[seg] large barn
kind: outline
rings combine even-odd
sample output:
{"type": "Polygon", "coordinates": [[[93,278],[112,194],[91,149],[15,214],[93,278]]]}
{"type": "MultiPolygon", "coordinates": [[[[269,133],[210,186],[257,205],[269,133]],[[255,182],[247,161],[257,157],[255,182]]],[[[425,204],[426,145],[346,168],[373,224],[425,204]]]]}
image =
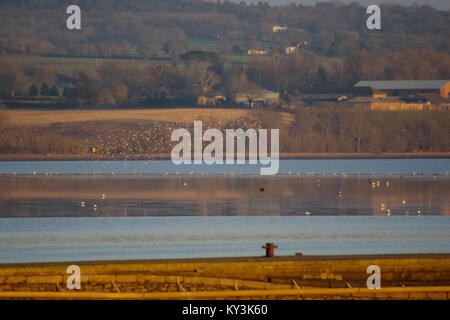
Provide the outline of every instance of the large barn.
{"type": "Polygon", "coordinates": [[[388,81],[382,80],[384,81],[361,81],[356,84],[355,87],[368,87],[372,88],[372,90],[380,92],[385,93],[390,96],[398,96],[419,95],[423,93],[435,93],[439,94],[442,98],[447,100],[449,99],[450,85],[450,80],[386,80],[388,81]]]}
{"type": "Polygon", "coordinates": [[[373,92],[373,96],[368,99],[359,97],[350,101],[356,104],[367,103],[371,110],[408,110],[423,111],[427,110],[440,111],[450,111],[450,105],[449,97],[450,87],[450,80],[402,80],[398,81],[395,80],[391,81],[361,81],[356,84],[354,88],[360,88],[367,87],[371,88],[373,92]]]}

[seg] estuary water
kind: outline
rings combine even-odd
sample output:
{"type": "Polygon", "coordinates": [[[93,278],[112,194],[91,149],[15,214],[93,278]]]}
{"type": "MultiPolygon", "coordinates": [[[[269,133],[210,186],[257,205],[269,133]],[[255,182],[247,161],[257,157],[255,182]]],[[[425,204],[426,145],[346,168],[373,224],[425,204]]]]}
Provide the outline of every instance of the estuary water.
{"type": "MultiPolygon", "coordinates": [[[[224,174],[230,174],[253,175],[260,173],[260,165],[208,165],[204,164],[188,165],[175,165],[170,160],[163,161],[0,161],[0,174],[103,174],[224,174]]],[[[318,174],[326,175],[341,174],[381,175],[386,174],[437,174],[450,175],[450,158],[439,158],[437,159],[313,159],[291,160],[280,160],[279,175],[300,174],[305,175],[318,174]]]]}
{"type": "Polygon", "coordinates": [[[123,260],[146,259],[257,256],[261,256],[265,253],[261,246],[267,242],[275,242],[278,246],[277,255],[293,255],[299,252],[308,255],[427,253],[449,253],[450,243],[450,218],[441,216],[421,217],[400,217],[348,216],[316,217],[289,217],[134,217],[112,218],[16,218],[0,220],[0,263],[57,261],[123,260]]]}
{"type": "Polygon", "coordinates": [[[364,159],[358,160],[281,160],[280,174],[272,177],[259,177],[259,168],[247,166],[175,166],[167,161],[96,161],[0,162],[0,263],[185,258],[244,256],[259,256],[263,254],[262,245],[267,242],[277,242],[279,255],[292,255],[298,252],[308,255],[427,253],[450,253],[450,159],[364,159]]]}

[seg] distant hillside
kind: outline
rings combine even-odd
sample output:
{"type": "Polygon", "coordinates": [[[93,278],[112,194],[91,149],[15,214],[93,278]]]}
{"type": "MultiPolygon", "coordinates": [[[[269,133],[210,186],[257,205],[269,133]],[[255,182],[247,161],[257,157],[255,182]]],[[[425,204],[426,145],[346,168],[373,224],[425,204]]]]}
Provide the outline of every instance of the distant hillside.
{"type": "Polygon", "coordinates": [[[330,56],[349,56],[352,50],[363,48],[372,51],[400,51],[430,48],[446,53],[450,52],[450,16],[430,7],[413,7],[383,6],[382,32],[368,32],[365,25],[366,15],[365,8],[355,3],[346,5],[331,3],[322,3],[315,6],[301,7],[281,7],[273,8],[263,3],[252,6],[237,3],[175,0],[139,0],[117,1],[112,0],[92,1],[88,0],[68,1],[51,0],[39,1],[26,0],[16,1],[4,1],[0,2],[0,53],[53,53],[79,55],[133,55],[150,56],[178,54],[197,48],[228,52],[243,52],[252,47],[272,48],[307,41],[309,49],[318,54],[330,56]],[[83,15],[82,30],[78,32],[70,32],[65,28],[66,6],[75,2],[81,6],[83,15]],[[288,32],[272,33],[273,24],[288,24],[288,32]]]}
{"type": "MultiPolygon", "coordinates": [[[[384,3],[397,4],[408,6],[417,4],[418,5],[427,5],[432,6],[440,10],[450,10],[450,2],[446,0],[341,0],[339,1],[333,1],[336,2],[345,3],[356,2],[364,5],[373,4],[380,4],[384,3]]],[[[320,0],[265,0],[271,5],[284,5],[294,3],[308,5],[313,5],[319,2],[324,2],[320,0]]],[[[250,3],[256,3],[259,1],[251,0],[244,0],[245,2],[250,3]]],[[[242,0],[235,0],[235,2],[239,2],[242,0]]]]}
{"type": "MultiPolygon", "coordinates": [[[[319,3],[314,6],[300,6],[272,7],[262,2],[252,6],[244,3],[175,0],[82,0],[0,1],[0,97],[6,99],[13,97],[32,97],[31,102],[41,97],[58,97],[69,105],[121,105],[126,104],[151,106],[204,105],[206,97],[222,96],[221,100],[233,107],[237,95],[243,90],[264,89],[287,95],[298,95],[304,88],[319,87],[352,86],[360,80],[450,79],[450,15],[431,7],[383,5],[382,31],[369,31],[366,26],[366,8],[358,4],[319,3]],[[73,3],[78,3],[82,11],[82,30],[69,32],[66,27],[66,7],[73,3]],[[281,30],[274,30],[275,25],[287,26],[281,30]]],[[[215,101],[206,103],[216,105],[215,101]]]]}

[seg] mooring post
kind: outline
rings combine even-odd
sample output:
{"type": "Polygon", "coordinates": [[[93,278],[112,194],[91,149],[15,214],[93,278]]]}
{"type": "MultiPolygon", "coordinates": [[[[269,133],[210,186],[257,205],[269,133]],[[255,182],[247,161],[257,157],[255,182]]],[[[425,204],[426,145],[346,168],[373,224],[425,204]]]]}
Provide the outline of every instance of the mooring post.
{"type": "Polygon", "coordinates": [[[264,249],[266,249],[266,253],[265,257],[274,257],[275,255],[275,249],[279,247],[273,243],[266,243],[266,245],[261,247],[264,249]]]}

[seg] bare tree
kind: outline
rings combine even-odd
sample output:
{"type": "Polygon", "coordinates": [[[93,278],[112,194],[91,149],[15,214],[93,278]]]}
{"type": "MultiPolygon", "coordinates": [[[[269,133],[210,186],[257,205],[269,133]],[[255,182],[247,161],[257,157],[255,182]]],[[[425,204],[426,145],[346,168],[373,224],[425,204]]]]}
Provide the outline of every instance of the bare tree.
{"type": "Polygon", "coordinates": [[[198,62],[194,64],[194,77],[195,85],[200,91],[201,95],[205,96],[217,85],[221,82],[221,78],[217,74],[210,70],[209,65],[205,63],[198,62]]]}
{"type": "Polygon", "coordinates": [[[151,65],[146,68],[136,76],[135,82],[131,89],[139,94],[144,96],[153,101],[159,101],[164,100],[166,96],[172,92],[177,90],[180,82],[179,76],[176,69],[168,65],[151,65]]]}
{"type": "Polygon", "coordinates": [[[6,116],[4,111],[4,107],[2,103],[0,101],[0,148],[2,147],[3,143],[3,128],[5,124],[6,120],[6,116]]]}
{"type": "Polygon", "coordinates": [[[16,66],[17,65],[2,62],[0,65],[0,98],[7,98],[15,96],[15,90],[21,75],[19,71],[16,66]]]}
{"type": "Polygon", "coordinates": [[[3,105],[1,101],[0,102],[0,129],[1,129],[5,121],[4,105],[3,105]]]}

